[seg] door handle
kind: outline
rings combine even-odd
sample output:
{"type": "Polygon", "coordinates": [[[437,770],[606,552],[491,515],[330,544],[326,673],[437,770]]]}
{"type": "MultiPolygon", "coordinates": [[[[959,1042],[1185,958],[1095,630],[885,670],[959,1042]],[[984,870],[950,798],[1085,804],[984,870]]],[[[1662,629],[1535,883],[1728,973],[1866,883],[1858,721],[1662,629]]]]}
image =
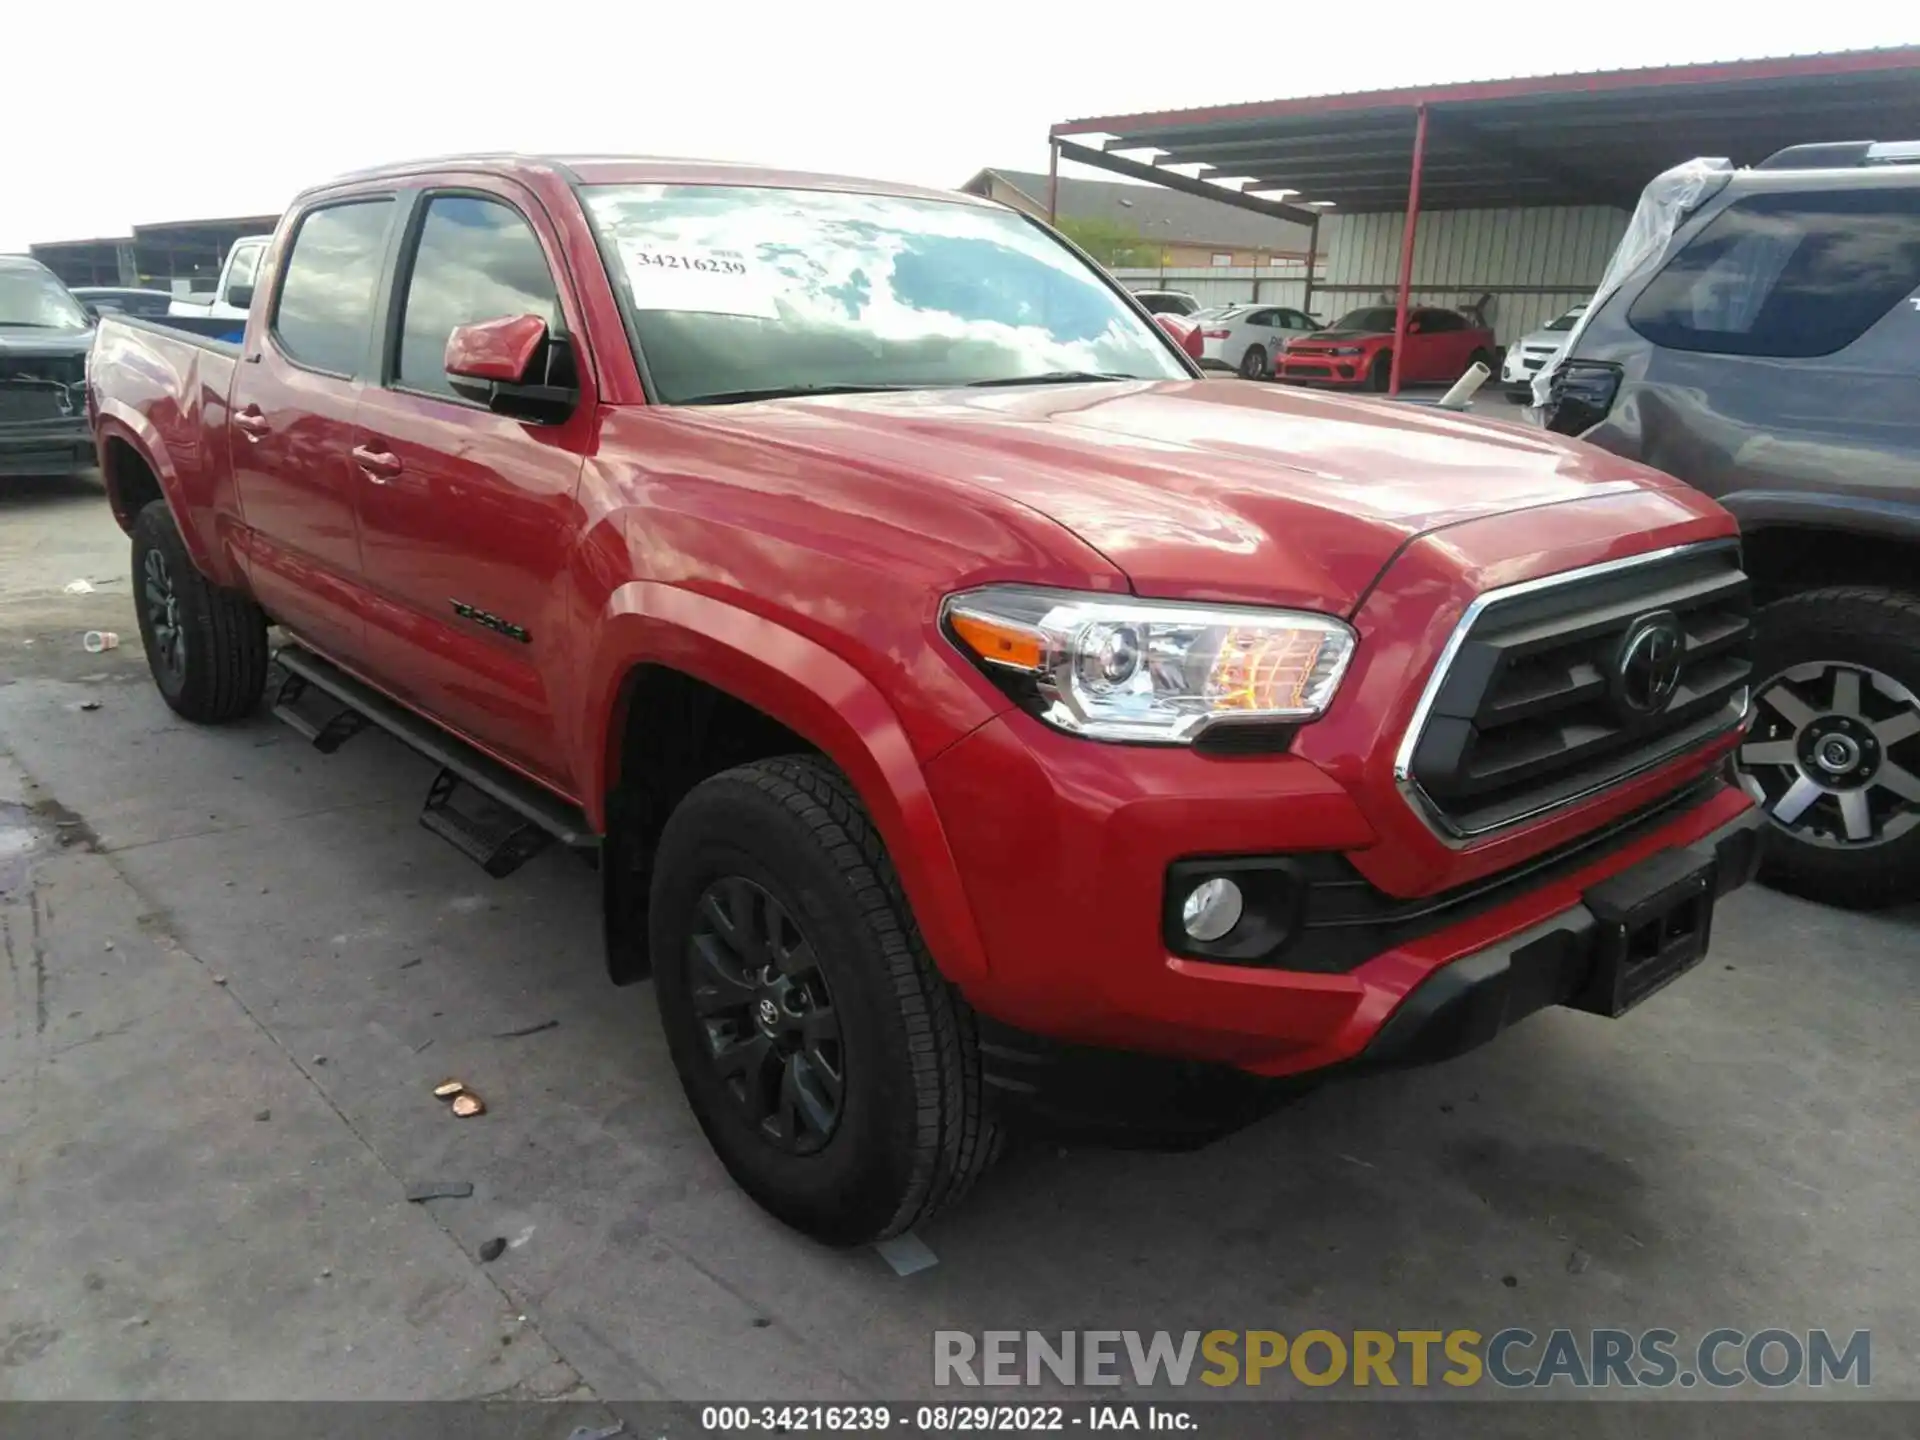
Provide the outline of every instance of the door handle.
{"type": "Polygon", "coordinates": [[[403,466],[397,456],[387,451],[374,449],[366,445],[358,445],[352,449],[351,454],[359,468],[376,484],[383,484],[399,475],[403,466]]]}
{"type": "Polygon", "coordinates": [[[250,440],[256,441],[264,437],[270,429],[270,423],[265,415],[255,406],[250,406],[232,415],[232,424],[250,440]]]}

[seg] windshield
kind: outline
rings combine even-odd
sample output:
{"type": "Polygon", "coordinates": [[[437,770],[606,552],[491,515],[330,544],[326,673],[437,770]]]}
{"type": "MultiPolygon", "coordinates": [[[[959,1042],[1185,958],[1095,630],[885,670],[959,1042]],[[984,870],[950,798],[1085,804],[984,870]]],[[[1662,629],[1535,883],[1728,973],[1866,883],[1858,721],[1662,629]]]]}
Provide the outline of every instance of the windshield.
{"type": "Polygon", "coordinates": [[[1551,332],[1560,332],[1571,331],[1586,307],[1582,306],[1573,309],[1558,318],[1545,328],[1551,332]]]}
{"type": "Polygon", "coordinates": [[[89,322],[84,310],[51,273],[35,269],[0,268],[0,326],[64,330],[86,330],[89,322]]]}
{"type": "Polygon", "coordinates": [[[1396,310],[1391,307],[1370,307],[1349,312],[1327,328],[1335,330],[1345,330],[1369,332],[1393,332],[1396,326],[1396,310]]]}
{"type": "Polygon", "coordinates": [[[854,193],[725,186],[594,186],[583,191],[657,395],[668,403],[694,403],[826,390],[920,388],[1072,378],[1189,379],[1161,332],[1142,319],[1073,253],[1015,212],[953,202],[854,193]]]}

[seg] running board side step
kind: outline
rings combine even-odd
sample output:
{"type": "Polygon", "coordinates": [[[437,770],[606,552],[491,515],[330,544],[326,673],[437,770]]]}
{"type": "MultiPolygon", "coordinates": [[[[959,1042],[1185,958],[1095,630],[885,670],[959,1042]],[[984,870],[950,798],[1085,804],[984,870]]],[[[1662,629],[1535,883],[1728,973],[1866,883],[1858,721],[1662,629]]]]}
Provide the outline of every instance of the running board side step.
{"type": "Polygon", "coordinates": [[[273,658],[285,675],[272,712],[325,753],[330,753],[370,723],[440,766],[420,816],[423,827],[442,837],[496,878],[506,876],[554,840],[578,851],[597,852],[600,843],[582,811],[301,646],[288,643],[273,658]],[[475,793],[453,803],[462,788],[475,793]]]}

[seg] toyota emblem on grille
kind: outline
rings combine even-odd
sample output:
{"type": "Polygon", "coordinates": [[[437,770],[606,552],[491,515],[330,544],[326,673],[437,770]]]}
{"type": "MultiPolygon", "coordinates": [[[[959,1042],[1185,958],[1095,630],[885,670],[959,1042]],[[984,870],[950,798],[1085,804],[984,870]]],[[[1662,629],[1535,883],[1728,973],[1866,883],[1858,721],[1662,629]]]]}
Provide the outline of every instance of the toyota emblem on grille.
{"type": "Polygon", "coordinates": [[[1637,617],[1629,628],[1615,659],[1611,690],[1616,704],[1632,718],[1645,718],[1659,713],[1667,707],[1679,685],[1685,648],[1685,635],[1676,616],[1667,610],[1637,617]]]}

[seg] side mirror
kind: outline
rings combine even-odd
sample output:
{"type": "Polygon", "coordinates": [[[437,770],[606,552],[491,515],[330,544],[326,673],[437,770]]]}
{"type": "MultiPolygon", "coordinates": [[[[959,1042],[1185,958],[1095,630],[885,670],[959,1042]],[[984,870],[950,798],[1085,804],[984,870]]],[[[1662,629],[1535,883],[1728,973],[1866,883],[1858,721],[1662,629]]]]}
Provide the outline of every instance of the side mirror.
{"type": "Polygon", "coordinates": [[[1153,317],[1160,326],[1191,359],[1200,360],[1204,354],[1204,342],[1199,325],[1187,317],[1160,312],[1153,317]]]}
{"type": "Polygon", "coordinates": [[[236,283],[228,287],[225,298],[225,304],[240,309],[250,309],[253,299],[255,287],[250,283],[236,283]]]}
{"type": "Polygon", "coordinates": [[[454,392],[504,416],[539,423],[560,423],[570,415],[580,399],[570,344],[565,336],[550,335],[545,320],[529,314],[456,326],[449,335],[443,362],[454,392]]]}

